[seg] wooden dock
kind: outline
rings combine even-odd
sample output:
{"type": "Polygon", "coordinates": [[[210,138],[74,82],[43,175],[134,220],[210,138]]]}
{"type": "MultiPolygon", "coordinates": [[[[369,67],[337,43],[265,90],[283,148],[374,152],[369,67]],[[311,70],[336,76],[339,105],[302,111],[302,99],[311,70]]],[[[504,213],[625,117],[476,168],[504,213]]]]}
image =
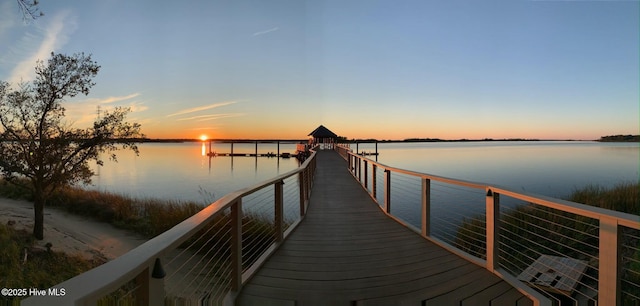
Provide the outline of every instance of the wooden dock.
{"type": "Polygon", "coordinates": [[[320,151],[317,156],[318,168],[307,215],[300,225],[248,283],[244,286],[237,300],[237,305],[531,305],[532,301],[501,279],[481,267],[471,263],[439,247],[386,216],[348,172],[345,161],[334,151],[320,151]]]}

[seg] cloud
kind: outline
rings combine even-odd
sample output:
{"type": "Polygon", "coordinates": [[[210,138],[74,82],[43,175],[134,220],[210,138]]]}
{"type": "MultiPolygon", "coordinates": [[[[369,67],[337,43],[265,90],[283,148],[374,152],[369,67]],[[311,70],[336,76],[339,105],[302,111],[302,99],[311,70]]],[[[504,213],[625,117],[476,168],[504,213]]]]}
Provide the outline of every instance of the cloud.
{"type": "Polygon", "coordinates": [[[243,113],[225,113],[221,114],[215,114],[205,115],[195,116],[187,118],[185,118],[177,119],[180,121],[198,121],[196,122],[215,120],[223,118],[227,118],[243,116],[246,115],[243,113]]]}
{"type": "Polygon", "coordinates": [[[171,117],[181,115],[192,113],[224,106],[234,104],[238,102],[239,101],[229,101],[225,102],[215,103],[214,104],[203,106],[186,109],[177,112],[169,115],[167,115],[167,117],[171,117]]]}
{"type": "Polygon", "coordinates": [[[269,33],[274,32],[279,30],[279,27],[276,27],[266,30],[253,33],[253,36],[257,36],[262,35],[269,33]]]}
{"type": "Polygon", "coordinates": [[[126,101],[140,96],[140,92],[122,96],[115,96],[103,98],[95,98],[85,99],[80,101],[67,103],[64,105],[67,111],[67,117],[76,124],[83,125],[91,124],[97,116],[98,108],[102,112],[112,110],[115,106],[116,102],[127,101],[121,105],[127,107],[129,107],[132,113],[142,112],[150,108],[142,102],[136,100],[126,101]]]}
{"type": "Polygon", "coordinates": [[[149,109],[149,107],[142,103],[133,103],[128,106],[131,110],[132,113],[145,111],[149,109]]]}
{"type": "Polygon", "coordinates": [[[131,99],[140,96],[140,93],[135,93],[124,96],[116,96],[104,98],[97,98],[87,99],[84,103],[105,104],[109,104],[117,102],[131,99]]]}
{"type": "Polygon", "coordinates": [[[34,51],[24,59],[18,63],[12,71],[9,80],[12,83],[16,83],[22,80],[26,81],[31,79],[35,76],[34,67],[37,60],[46,60],[50,55],[50,53],[60,48],[67,43],[70,33],[76,30],[75,18],[71,16],[70,11],[65,10],[58,13],[53,16],[50,23],[43,28],[40,28],[42,31],[41,35],[37,35],[27,34],[26,41],[35,40],[40,40],[39,45],[34,51]]]}

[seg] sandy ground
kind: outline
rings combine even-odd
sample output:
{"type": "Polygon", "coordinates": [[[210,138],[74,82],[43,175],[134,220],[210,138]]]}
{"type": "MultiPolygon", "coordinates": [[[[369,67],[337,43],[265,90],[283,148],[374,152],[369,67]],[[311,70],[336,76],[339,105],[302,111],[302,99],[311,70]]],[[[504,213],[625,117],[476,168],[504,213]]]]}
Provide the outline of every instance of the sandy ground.
{"type": "MultiPolygon", "coordinates": [[[[145,242],[147,240],[129,232],[116,228],[109,224],[70,214],[52,207],[45,207],[44,228],[45,226],[44,239],[35,243],[43,248],[48,243],[52,244],[51,250],[65,252],[69,254],[80,254],[86,258],[103,257],[108,260],[115,258],[145,242]]],[[[0,198],[0,224],[6,224],[11,223],[15,229],[25,229],[32,233],[34,216],[33,204],[29,202],[0,198]]]]}

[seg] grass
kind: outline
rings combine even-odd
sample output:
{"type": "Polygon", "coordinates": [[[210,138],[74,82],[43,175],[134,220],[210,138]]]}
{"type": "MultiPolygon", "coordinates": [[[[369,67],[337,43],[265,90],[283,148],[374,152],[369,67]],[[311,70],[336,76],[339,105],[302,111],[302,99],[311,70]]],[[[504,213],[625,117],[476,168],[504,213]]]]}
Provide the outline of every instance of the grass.
{"type": "MultiPolygon", "coordinates": [[[[112,193],[95,191],[69,187],[59,190],[47,203],[47,207],[56,207],[72,213],[89,217],[98,221],[110,223],[117,227],[138,233],[148,238],[152,238],[167,230],[203,209],[205,205],[155,199],[136,199],[112,193]]],[[[273,220],[267,217],[246,213],[243,217],[243,236],[244,258],[243,267],[247,268],[264,252],[275,239],[273,220]]],[[[211,253],[224,258],[229,256],[231,226],[228,220],[228,212],[220,215],[179,247],[187,248],[196,253],[208,254],[207,250],[216,249],[221,251],[211,253]],[[198,239],[201,235],[205,239],[198,239]]],[[[20,199],[31,200],[32,196],[28,191],[2,181],[0,181],[0,196],[20,199]]],[[[98,303],[112,304],[108,301],[117,300],[121,302],[130,300],[126,296],[127,288],[123,288],[106,297],[98,303]]],[[[76,273],[66,278],[74,276],[88,270],[82,263],[68,265],[77,266],[76,273]]],[[[27,278],[36,278],[45,276],[27,276],[27,278]]],[[[51,283],[56,284],[62,281],[57,279],[51,283]]],[[[5,262],[0,262],[0,266],[4,266],[5,262]]],[[[0,270],[0,275],[4,275],[3,271],[0,270]]],[[[48,269],[42,269],[48,273],[48,269]]]]}
{"type": "MultiPolygon", "coordinates": [[[[92,260],[88,260],[79,255],[74,255],[34,248],[34,240],[29,232],[22,230],[16,230],[10,226],[0,224],[0,288],[35,288],[44,289],[53,287],[57,284],[104,263],[101,259],[96,257],[92,260]]],[[[14,298],[0,297],[1,302],[8,305],[17,304],[21,298],[14,298]]]]}
{"type": "MultiPolygon", "coordinates": [[[[86,216],[98,221],[109,223],[119,228],[129,230],[148,238],[154,237],[167,230],[203,209],[205,205],[195,203],[172,201],[157,199],[137,199],[113,193],[90,190],[74,187],[66,187],[56,192],[47,203],[47,207],[56,207],[77,215],[86,216]]],[[[0,180],[0,196],[17,199],[32,200],[33,197],[29,191],[0,180]]]]}
{"type": "MultiPolygon", "coordinates": [[[[501,265],[516,275],[522,271],[536,258],[542,254],[546,254],[573,258],[587,261],[591,267],[598,268],[599,246],[598,233],[599,229],[598,220],[560,211],[560,210],[530,204],[508,209],[501,215],[501,239],[514,249],[501,251],[501,265]]],[[[609,189],[592,185],[574,191],[566,200],[636,215],[640,217],[640,183],[623,183],[609,189]]],[[[634,300],[633,295],[640,297],[640,231],[622,227],[620,231],[623,246],[621,250],[622,262],[622,285],[623,299],[625,303],[634,300]]],[[[485,258],[485,221],[483,215],[465,220],[458,231],[455,243],[457,247],[479,258],[485,258]]],[[[587,271],[587,279],[583,278],[583,282],[595,281],[598,277],[596,271],[587,271]]]]}
{"type": "Polygon", "coordinates": [[[152,238],[167,230],[203,209],[206,206],[201,204],[155,199],[136,199],[112,193],[87,190],[67,187],[61,190],[48,202],[48,206],[58,207],[73,213],[94,218],[100,221],[110,223],[117,227],[138,233],[148,238],[152,238]]]}
{"type": "MultiPolygon", "coordinates": [[[[110,223],[117,227],[138,233],[147,238],[151,238],[167,230],[201,210],[206,206],[193,203],[184,203],[154,199],[148,199],[138,200],[112,193],[94,191],[68,187],[58,191],[47,203],[47,207],[56,207],[71,213],[89,217],[98,221],[110,223]]],[[[22,263],[25,251],[33,249],[34,241],[30,233],[23,231],[16,231],[10,227],[2,225],[0,229],[0,288],[49,288],[55,285],[104,263],[103,261],[87,260],[79,256],[74,256],[63,253],[42,251],[34,253],[27,251],[28,259],[26,263],[22,263]]],[[[14,199],[33,200],[32,194],[27,190],[0,180],[0,196],[14,199]]],[[[17,305],[20,299],[6,300],[0,299],[4,304],[17,305]]],[[[116,291],[115,296],[120,293],[116,291]]]]}
{"type": "Polygon", "coordinates": [[[583,188],[575,190],[568,198],[569,201],[580,203],[612,210],[619,211],[640,216],[640,183],[622,183],[610,189],[595,185],[590,185],[583,188]]]}

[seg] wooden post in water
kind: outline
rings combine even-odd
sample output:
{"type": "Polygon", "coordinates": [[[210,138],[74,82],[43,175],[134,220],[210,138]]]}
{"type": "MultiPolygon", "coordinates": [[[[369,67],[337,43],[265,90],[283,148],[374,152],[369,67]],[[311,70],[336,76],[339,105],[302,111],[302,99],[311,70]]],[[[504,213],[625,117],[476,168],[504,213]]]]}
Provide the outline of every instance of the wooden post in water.
{"type": "Polygon", "coordinates": [[[235,143],[231,142],[231,151],[230,155],[233,156],[234,151],[233,150],[234,144],[235,143]]]}
{"type": "Polygon", "coordinates": [[[280,157],[280,141],[277,141],[277,153],[276,157],[280,157]]]}
{"type": "Polygon", "coordinates": [[[212,151],[212,140],[209,140],[209,154],[211,157],[212,153],[211,155],[212,151]]]}
{"type": "Polygon", "coordinates": [[[378,142],[376,139],[375,144],[375,159],[377,163],[378,160],[378,142]]]}
{"type": "Polygon", "coordinates": [[[256,140],[255,145],[255,156],[258,157],[258,143],[256,140]]]}

